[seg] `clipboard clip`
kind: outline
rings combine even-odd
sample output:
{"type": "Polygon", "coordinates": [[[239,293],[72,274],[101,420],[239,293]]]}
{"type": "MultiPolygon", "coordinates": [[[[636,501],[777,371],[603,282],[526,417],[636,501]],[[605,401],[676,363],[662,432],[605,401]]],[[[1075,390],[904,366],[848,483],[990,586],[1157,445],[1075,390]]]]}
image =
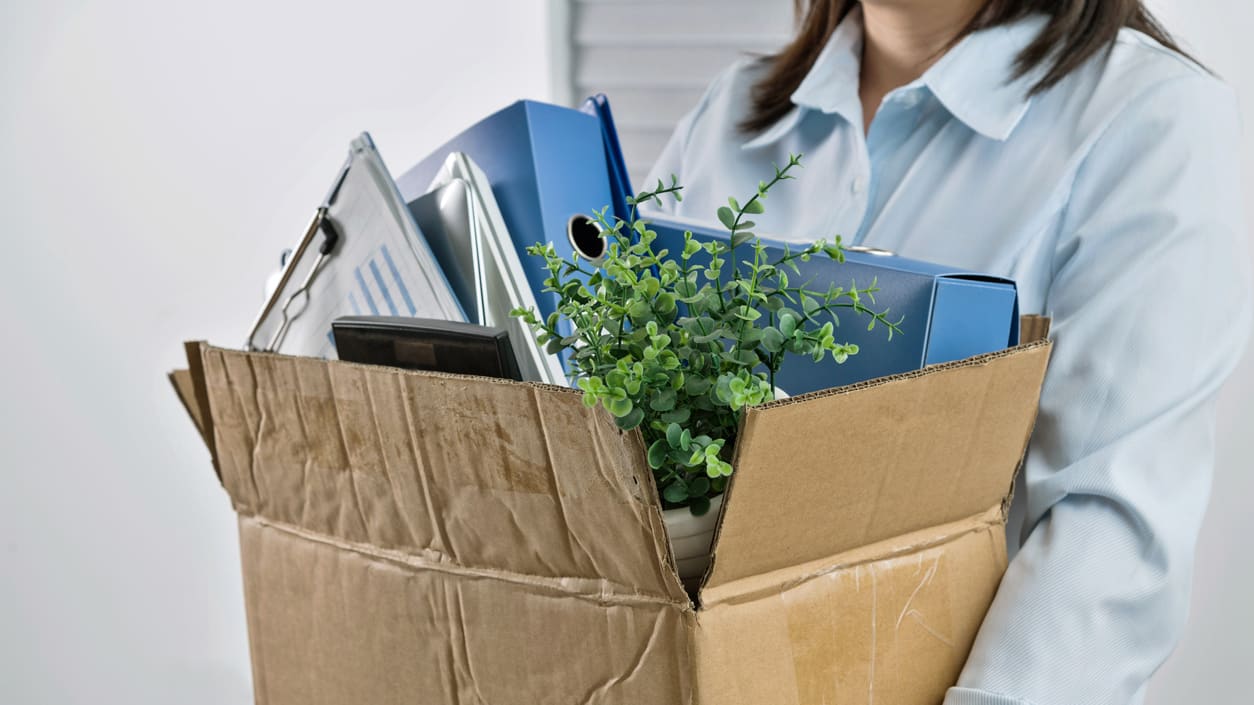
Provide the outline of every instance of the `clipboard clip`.
{"type": "Polygon", "coordinates": [[[308,291],[328,260],[334,253],[341,239],[341,234],[328,214],[328,205],[323,205],[317,209],[298,247],[289,260],[274,294],[255,322],[245,345],[247,351],[275,351],[282,342],[293,320],[300,314],[308,300],[308,291]],[[317,248],[317,256],[299,287],[286,297],[278,311],[282,317],[279,326],[264,346],[258,346],[255,341],[267,321],[278,306],[280,298],[294,276],[296,268],[310,250],[316,237],[320,233],[324,236],[317,248]]]}
{"type": "Polygon", "coordinates": [[[296,250],[287,260],[278,283],[253,325],[244,346],[245,351],[275,352],[282,342],[292,322],[304,309],[309,297],[309,290],[329,258],[334,254],[342,238],[341,233],[329,214],[348,176],[352,163],[351,154],[340,171],[334,184],[323,203],[315,212],[296,250]],[[295,276],[297,269],[311,251],[315,238],[319,233],[323,233],[323,240],[317,247],[317,257],[299,287],[284,299],[283,295],[295,276]],[[278,327],[266,343],[259,345],[256,338],[263,333],[276,308],[282,317],[278,327]]]}

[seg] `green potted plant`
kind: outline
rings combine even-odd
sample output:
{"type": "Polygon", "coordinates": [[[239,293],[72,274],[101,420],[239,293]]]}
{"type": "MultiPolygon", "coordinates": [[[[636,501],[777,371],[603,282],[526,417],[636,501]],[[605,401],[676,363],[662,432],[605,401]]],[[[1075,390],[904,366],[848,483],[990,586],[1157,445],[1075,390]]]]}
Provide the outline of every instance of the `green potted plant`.
{"type": "Polygon", "coordinates": [[[900,323],[873,308],[876,285],[815,291],[789,277],[799,277],[798,262],[817,257],[844,260],[840,237],[832,243],[820,241],[770,259],[749,218],[764,212],[767,195],[800,165],[800,155],[795,155],[742,204],[732,197],[716,214],[729,233],[727,241],[700,242],[686,232],[682,252],[653,249],[657,233],[636,213],[639,204],[671,197],[681,201],[681,187],[675,178],[628,199],[629,219],[608,219],[604,208],[595,215],[605,241],[604,256],[594,261],[559,257],[551,245],[537,243],[527,252],[543,259],[548,272],[545,290],[559,294],[557,310],[543,320],[534,310],[515,310],[550,353],[568,355],[570,373],[588,406],[602,405],[625,431],[640,429],[663,505],[682,578],[697,578],[704,572],[719,502],[733,469],[730,461],[743,408],[775,399],[774,378],[790,352],[820,363],[829,356],[838,364],[859,352],[856,345],[836,342],[837,309],[847,309],[887,328],[890,339],[900,323]]]}

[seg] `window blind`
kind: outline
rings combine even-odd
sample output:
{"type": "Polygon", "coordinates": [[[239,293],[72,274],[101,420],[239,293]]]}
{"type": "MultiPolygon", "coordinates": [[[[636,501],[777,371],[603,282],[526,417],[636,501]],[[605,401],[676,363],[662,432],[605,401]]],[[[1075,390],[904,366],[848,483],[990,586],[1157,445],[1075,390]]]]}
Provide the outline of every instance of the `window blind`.
{"type": "Polygon", "coordinates": [[[554,81],[558,100],[574,106],[591,94],[604,93],[610,98],[632,182],[638,188],[680,118],[696,104],[709,82],[725,67],[744,55],[774,52],[787,41],[793,30],[792,0],[556,0],[550,4],[554,28],[554,81]]]}

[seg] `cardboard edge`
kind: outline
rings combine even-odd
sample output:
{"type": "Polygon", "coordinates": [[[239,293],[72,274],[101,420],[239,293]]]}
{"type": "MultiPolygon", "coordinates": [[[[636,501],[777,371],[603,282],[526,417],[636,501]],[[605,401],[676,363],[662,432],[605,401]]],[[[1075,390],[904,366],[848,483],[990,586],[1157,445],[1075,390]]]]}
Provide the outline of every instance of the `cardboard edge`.
{"type": "MultiPolygon", "coordinates": [[[[736,475],[734,469],[723,493],[723,501],[720,506],[719,514],[716,520],[710,546],[710,559],[705,572],[698,581],[694,598],[694,603],[698,609],[704,604],[704,598],[708,582],[713,574],[718,557],[718,550],[721,540],[727,508],[732,501],[732,497],[736,484],[736,475]]],[[[743,413],[737,428],[736,443],[731,461],[733,469],[739,465],[742,447],[746,445],[745,440],[751,433],[752,426],[749,422],[751,414],[743,413]]]]}
{"type": "MultiPolygon", "coordinates": [[[[407,375],[424,376],[458,380],[463,380],[486,384],[512,386],[524,386],[547,391],[575,395],[583,395],[582,391],[576,388],[536,381],[522,381],[500,378],[425,370],[413,370],[394,366],[362,363],[340,360],[330,360],[308,356],[292,355],[263,351],[248,351],[218,346],[203,341],[187,342],[187,346],[198,346],[195,353],[198,357],[208,352],[213,351],[267,358],[284,359],[297,358],[331,363],[370,371],[389,370],[407,375]]],[[[191,354],[189,350],[189,364],[193,379],[200,377],[203,384],[203,362],[199,376],[191,361],[191,354]]]]}
{"type": "MultiPolygon", "coordinates": [[[[654,538],[654,547],[657,558],[659,571],[664,575],[663,579],[670,594],[683,595],[695,607],[695,596],[687,591],[678,572],[678,567],[665,518],[665,514],[660,491],[645,460],[644,466],[647,474],[642,480],[644,486],[640,494],[650,521],[650,532],[654,538]]],[[[630,433],[641,452],[647,456],[647,450],[641,430],[637,428],[629,432],[619,433],[630,433]]],[[[719,517],[717,521],[721,521],[721,504],[719,517]]]]}
{"type": "Polygon", "coordinates": [[[381,547],[373,544],[346,540],[331,535],[268,519],[261,515],[239,513],[239,522],[261,530],[281,533],[301,542],[322,546],[335,551],[354,554],[366,560],[410,573],[429,572],[466,579],[483,579],[492,580],[546,593],[551,595],[583,600],[603,605],[654,605],[677,608],[682,612],[693,612],[692,605],[681,590],[678,595],[641,592],[628,585],[618,584],[601,579],[565,577],[548,577],[483,566],[462,566],[432,556],[381,547]]]}
{"type": "MultiPolygon", "coordinates": [[[[1048,341],[1048,335],[1050,330],[1052,319],[1048,316],[1033,314],[1026,314],[1019,317],[1019,325],[1020,343],[1025,344],[1043,342],[1052,346],[1048,341]]],[[[1013,476],[1009,487],[1002,504],[1003,516],[1008,517],[1017,488],[1018,481],[1023,469],[1037,417],[1034,415],[1032,424],[1029,428],[1019,463],[1013,476]]],[[[1045,366],[1048,373],[1048,359],[1045,366]]]]}
{"type": "Polygon", "coordinates": [[[703,590],[700,608],[739,604],[783,593],[797,586],[855,566],[897,558],[932,548],[949,544],[970,534],[1004,526],[1005,518],[999,505],[995,505],[977,514],[955,521],[928,527],[803,563],[741,578],[703,590]]]}
{"type": "Polygon", "coordinates": [[[202,437],[205,441],[210,454],[215,474],[222,484],[222,475],[215,440],[213,419],[204,369],[204,355],[209,346],[206,341],[187,341],[184,346],[187,357],[189,377],[196,400],[196,405],[200,412],[201,425],[200,426],[202,437]]]}
{"type": "Polygon", "coordinates": [[[812,400],[834,396],[849,394],[876,387],[912,379],[951,369],[982,366],[996,359],[1022,353],[1039,348],[1048,348],[1053,345],[1047,340],[1040,340],[1023,344],[950,362],[929,365],[921,369],[877,378],[839,387],[811,392],[783,399],[776,400],[752,407],[752,413],[762,413],[778,407],[805,403],[812,400]]]}
{"type": "Polygon", "coordinates": [[[178,398],[202,439],[208,447],[209,441],[207,436],[201,411],[196,395],[194,382],[188,369],[177,369],[169,372],[167,376],[178,398]]]}
{"type": "Polygon", "coordinates": [[[1051,323],[1052,319],[1047,316],[1032,314],[1026,314],[1020,317],[1020,335],[1021,343],[1026,344],[1038,342],[1046,340],[1050,331],[1051,323]]]}

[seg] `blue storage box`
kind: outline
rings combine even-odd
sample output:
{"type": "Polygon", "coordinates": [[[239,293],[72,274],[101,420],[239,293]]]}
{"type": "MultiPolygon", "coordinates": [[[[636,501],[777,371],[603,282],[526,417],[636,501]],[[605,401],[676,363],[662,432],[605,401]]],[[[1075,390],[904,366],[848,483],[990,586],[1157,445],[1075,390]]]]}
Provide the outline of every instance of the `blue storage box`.
{"type": "MultiPolygon", "coordinates": [[[[831,286],[864,288],[874,281],[879,288],[872,308],[878,311],[889,310],[891,320],[902,319],[901,331],[888,340],[888,328],[878,324],[868,332],[868,318],[850,310],[840,312],[835,335],[837,342],[858,344],[860,352],[838,365],[830,356],[820,363],[790,353],[774,383],[790,395],[832,388],[999,350],[1019,343],[1018,293],[1012,280],[855,248],[846,251],[846,261],[840,264],[821,255],[799,264],[800,276],[789,274],[791,285],[808,282],[807,288],[824,292],[831,286]]],[[[682,251],[685,231],[692,231],[696,240],[727,239],[727,230],[661,219],[649,222],[658,235],[654,250],[682,251]]],[[[782,255],[782,245],[765,240],[772,260],[782,255]]],[[[745,245],[736,255],[741,260],[741,251],[751,257],[751,249],[745,245]]],[[[693,260],[709,259],[702,251],[693,260]]]]}

